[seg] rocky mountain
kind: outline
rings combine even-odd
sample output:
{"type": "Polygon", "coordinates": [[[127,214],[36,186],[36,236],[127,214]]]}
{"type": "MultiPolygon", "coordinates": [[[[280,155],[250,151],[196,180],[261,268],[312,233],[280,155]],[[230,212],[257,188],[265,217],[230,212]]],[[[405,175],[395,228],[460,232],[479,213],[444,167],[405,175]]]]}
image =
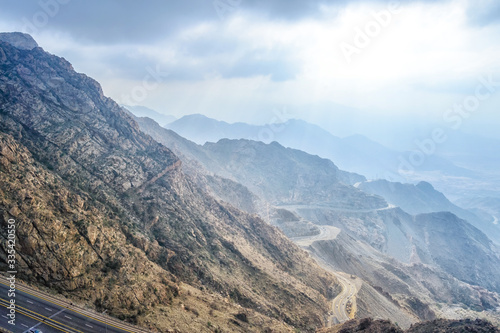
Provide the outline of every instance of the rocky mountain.
{"type": "MultiPolygon", "coordinates": [[[[378,280],[372,273],[378,270],[372,267],[378,261],[389,261],[375,254],[377,251],[406,265],[416,265],[421,264],[433,267],[436,272],[441,271],[467,284],[481,286],[486,289],[500,293],[500,282],[498,278],[500,263],[499,248],[483,233],[465,221],[448,212],[421,214],[412,216],[397,208],[382,210],[350,212],[324,209],[319,210],[313,207],[302,207],[296,211],[304,218],[318,225],[330,225],[344,230],[348,235],[338,236],[334,243],[344,242],[340,246],[344,248],[331,248],[326,252],[322,251],[321,255],[330,257],[330,263],[335,264],[339,270],[358,275],[369,281],[378,280]],[[373,268],[362,271],[362,265],[354,267],[356,261],[345,261],[351,252],[354,257],[378,258],[367,264],[373,268]],[[362,246],[357,242],[363,242],[371,247],[362,246]]],[[[388,284],[385,276],[381,281],[377,281],[376,285],[388,284]]]]}
{"type": "MultiPolygon", "coordinates": [[[[182,163],[174,153],[142,132],[137,124],[112,100],[104,96],[98,83],[83,74],[76,73],[68,61],[45,52],[40,48],[17,48],[15,42],[0,42],[0,218],[3,226],[9,218],[16,218],[19,261],[19,278],[42,287],[50,288],[101,311],[107,309],[111,314],[157,331],[173,329],[183,332],[202,331],[210,324],[212,328],[234,332],[313,330],[323,325],[337,282],[332,275],[319,268],[307,254],[292,243],[278,230],[254,215],[249,215],[210,196],[182,171],[182,163]]],[[[0,266],[5,268],[6,242],[2,242],[0,266]]],[[[6,238],[5,227],[0,236],[6,238]]]]}
{"type": "Polygon", "coordinates": [[[219,161],[228,175],[249,188],[252,192],[274,204],[307,204],[312,203],[343,207],[383,207],[387,204],[379,197],[366,194],[349,185],[365,177],[339,170],[330,160],[320,158],[295,149],[285,148],[275,141],[270,144],[247,140],[230,140],[224,139],[216,143],[207,143],[203,146],[215,160],[219,161]]]}
{"type": "Polygon", "coordinates": [[[383,180],[376,180],[374,181],[369,181],[356,184],[356,187],[367,193],[378,195],[384,198],[389,203],[402,208],[405,211],[413,215],[436,212],[450,212],[467,221],[489,236],[491,240],[500,245],[500,228],[492,222],[493,218],[490,216],[485,218],[477,215],[450,202],[444,194],[438,191],[428,182],[420,182],[416,185],[410,184],[405,184],[383,180]]]}
{"type": "Polygon", "coordinates": [[[411,214],[416,214],[446,211],[452,212],[464,218],[469,218],[474,215],[455,205],[448,200],[445,195],[438,191],[428,182],[420,182],[416,185],[412,184],[406,184],[384,180],[373,180],[356,184],[355,186],[365,192],[379,195],[385,198],[388,202],[401,208],[405,211],[411,214]]]}
{"type": "Polygon", "coordinates": [[[157,141],[167,146],[183,161],[182,168],[185,173],[189,175],[196,183],[201,188],[220,200],[227,202],[240,209],[252,214],[262,212],[268,204],[261,198],[252,193],[248,188],[232,179],[226,178],[219,175],[223,174],[227,174],[219,161],[214,160],[203,147],[182,137],[176,133],[162,127],[152,119],[146,117],[136,118],[135,119],[143,131],[152,137],[157,141]]]}

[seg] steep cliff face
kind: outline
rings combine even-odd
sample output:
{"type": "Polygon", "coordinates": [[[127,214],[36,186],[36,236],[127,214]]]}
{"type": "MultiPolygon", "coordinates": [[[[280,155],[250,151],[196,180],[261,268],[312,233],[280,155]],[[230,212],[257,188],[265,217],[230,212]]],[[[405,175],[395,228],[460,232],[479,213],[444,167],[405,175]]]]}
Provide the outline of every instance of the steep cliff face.
{"type": "MultiPolygon", "coordinates": [[[[181,171],[179,159],[168,149],[140,131],[138,125],[112,100],[104,96],[98,83],[84,75],[76,73],[67,61],[44,52],[41,48],[21,49],[0,40],[0,180],[2,184],[0,207],[2,223],[14,216],[19,224],[18,233],[20,264],[20,278],[56,289],[72,297],[78,296],[100,309],[109,309],[111,313],[143,323],[149,318],[157,318],[151,324],[163,330],[180,324],[171,322],[178,310],[184,312],[186,308],[168,308],[169,318],[162,318],[158,308],[175,304],[180,291],[195,287],[202,293],[199,299],[212,299],[216,304],[211,308],[230,307],[229,312],[241,305],[263,321],[234,324],[235,320],[198,311],[198,315],[222,327],[226,325],[233,331],[261,331],[263,323],[275,324],[285,331],[293,326],[308,330],[322,326],[332,288],[336,282],[335,278],[322,270],[301,250],[290,242],[277,230],[255,216],[248,215],[209,196],[181,171]]],[[[5,248],[0,254],[5,259],[5,248]]]]}
{"type": "MultiPolygon", "coordinates": [[[[110,307],[118,317],[135,317],[138,312],[131,309],[149,308],[162,303],[168,304],[178,294],[179,288],[173,281],[172,275],[148,259],[144,252],[140,251],[127,241],[118,216],[85,192],[76,191],[65,183],[60,177],[46,169],[35,160],[30,152],[9,135],[0,132],[0,207],[2,222],[10,218],[16,219],[18,241],[16,249],[19,255],[18,268],[19,276],[26,280],[49,286],[61,292],[72,291],[73,295],[89,301],[99,307],[110,307]]],[[[5,249],[1,248],[0,256],[5,262],[5,249]]]]}

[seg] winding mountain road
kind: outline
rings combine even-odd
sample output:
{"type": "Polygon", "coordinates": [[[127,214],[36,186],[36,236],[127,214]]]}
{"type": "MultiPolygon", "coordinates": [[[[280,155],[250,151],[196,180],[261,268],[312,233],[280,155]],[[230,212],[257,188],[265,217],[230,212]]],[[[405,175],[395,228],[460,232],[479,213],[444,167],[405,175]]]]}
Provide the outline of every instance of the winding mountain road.
{"type": "Polygon", "coordinates": [[[328,327],[332,326],[335,320],[339,322],[347,321],[351,318],[347,311],[347,305],[349,301],[353,301],[357,291],[355,284],[347,279],[336,273],[336,277],[337,277],[342,287],[342,291],[332,302],[332,314],[328,321],[328,327]]]}
{"type": "Polygon", "coordinates": [[[337,235],[340,233],[340,229],[332,226],[324,225],[319,225],[318,228],[320,233],[316,235],[296,237],[292,237],[291,240],[300,246],[305,247],[312,245],[315,241],[324,240],[331,240],[336,239],[337,235]]]}
{"type": "Polygon", "coordinates": [[[367,213],[379,211],[389,210],[398,207],[392,204],[390,204],[384,207],[364,209],[356,209],[340,207],[334,207],[326,205],[309,205],[285,204],[283,205],[278,205],[275,207],[279,208],[293,211],[297,212],[297,210],[304,209],[324,209],[334,211],[346,212],[355,213],[367,213]]]}
{"type": "MultiPolygon", "coordinates": [[[[342,288],[340,294],[335,297],[332,302],[332,308],[327,326],[330,327],[335,323],[341,323],[347,321],[351,318],[347,310],[347,306],[350,300],[352,305],[354,303],[357,292],[357,288],[354,282],[343,276],[338,272],[332,270],[324,259],[313,255],[317,259],[319,264],[323,267],[326,268],[336,276],[342,288]]],[[[314,243],[314,242],[324,240],[334,240],[341,231],[340,229],[332,226],[324,225],[317,225],[320,233],[316,235],[301,237],[292,237],[291,240],[300,246],[306,249],[314,243]]]]}

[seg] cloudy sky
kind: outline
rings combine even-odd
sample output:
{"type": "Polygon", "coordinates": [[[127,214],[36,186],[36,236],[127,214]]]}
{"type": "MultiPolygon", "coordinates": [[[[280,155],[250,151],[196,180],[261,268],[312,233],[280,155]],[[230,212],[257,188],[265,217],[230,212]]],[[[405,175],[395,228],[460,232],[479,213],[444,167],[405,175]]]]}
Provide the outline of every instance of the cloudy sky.
{"type": "Polygon", "coordinates": [[[420,131],[419,136],[436,126],[447,126],[456,129],[499,137],[500,77],[500,2],[496,0],[400,1],[246,0],[160,0],[143,1],[121,0],[54,0],[26,1],[0,0],[0,30],[29,32],[45,50],[67,58],[76,69],[98,80],[107,95],[121,103],[143,105],[177,117],[198,112],[228,122],[268,123],[289,117],[300,118],[319,124],[340,136],[362,132],[376,139],[385,140],[389,131],[394,139],[411,131],[420,131]]]}

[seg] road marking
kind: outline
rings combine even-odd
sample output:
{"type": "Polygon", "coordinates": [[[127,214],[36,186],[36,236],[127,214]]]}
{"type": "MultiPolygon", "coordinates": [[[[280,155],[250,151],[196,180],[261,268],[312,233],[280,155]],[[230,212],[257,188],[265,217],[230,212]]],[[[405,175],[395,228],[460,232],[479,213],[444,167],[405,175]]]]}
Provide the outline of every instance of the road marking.
{"type": "MultiPolygon", "coordinates": [[[[37,327],[38,326],[42,323],[39,319],[41,319],[32,316],[27,313],[24,313],[26,312],[22,310],[18,312],[25,316],[26,316],[35,320],[38,322],[36,325],[27,329],[32,329],[37,327]]],[[[52,323],[46,322],[42,322],[46,325],[50,326],[62,332],[69,333],[69,331],[61,329],[62,328],[52,325],[52,323]]],[[[9,307],[4,304],[0,304],[0,306],[9,307]]],[[[28,332],[28,330],[24,332],[22,333],[28,332]]],[[[78,332],[80,332],[79,330],[78,332]]]]}
{"type": "MultiPolygon", "coordinates": [[[[98,317],[92,317],[88,315],[73,309],[71,309],[63,305],[55,303],[54,302],[43,297],[32,294],[32,293],[22,289],[18,288],[18,290],[22,292],[38,299],[40,299],[64,308],[70,311],[81,315],[88,318],[102,323],[107,325],[129,333],[138,332],[145,332],[137,328],[136,330],[134,327],[134,331],[130,331],[128,328],[116,326],[114,323],[105,321],[98,319],[98,317]]],[[[4,285],[9,286],[9,285],[1,281],[0,282],[0,283],[4,285]]]]}
{"type": "MultiPolygon", "coordinates": [[[[77,332],[84,333],[74,328],[67,325],[61,323],[51,318],[62,312],[66,310],[67,309],[62,309],[57,313],[53,315],[50,317],[46,317],[34,311],[24,307],[20,306],[18,306],[19,309],[21,313],[31,318],[36,319],[40,323],[36,325],[33,328],[37,326],[43,321],[44,324],[50,325],[46,320],[49,320],[56,325],[61,325],[61,327],[66,327],[65,330],[69,329],[77,332]],[[31,316],[27,314],[30,313],[34,315],[39,317],[39,318],[31,317],[31,316]],[[44,320],[40,321],[40,318],[43,318],[44,320]]],[[[0,300],[8,304],[10,303],[2,298],[0,298],[0,300]]],[[[1,305],[7,308],[7,305],[4,304],[0,304],[1,305]]],[[[64,332],[63,330],[57,327],[53,326],[54,327],[64,332]]]]}
{"type": "Polygon", "coordinates": [[[45,308],[45,309],[51,312],[52,312],[52,310],[46,307],[45,308]]]}
{"type": "Polygon", "coordinates": [[[3,318],[10,319],[6,316],[2,315],[3,318]]]}
{"type": "Polygon", "coordinates": [[[66,315],[63,316],[66,318],[72,320],[72,318],[66,315]]]}
{"type": "Polygon", "coordinates": [[[29,328],[29,326],[24,324],[22,324],[20,325],[28,328],[29,328]]]}
{"type": "Polygon", "coordinates": [[[84,325],[90,328],[92,328],[94,327],[88,324],[86,324],[84,325]]]}
{"type": "Polygon", "coordinates": [[[28,303],[33,304],[34,304],[32,301],[28,300],[27,301],[28,303]]]}

